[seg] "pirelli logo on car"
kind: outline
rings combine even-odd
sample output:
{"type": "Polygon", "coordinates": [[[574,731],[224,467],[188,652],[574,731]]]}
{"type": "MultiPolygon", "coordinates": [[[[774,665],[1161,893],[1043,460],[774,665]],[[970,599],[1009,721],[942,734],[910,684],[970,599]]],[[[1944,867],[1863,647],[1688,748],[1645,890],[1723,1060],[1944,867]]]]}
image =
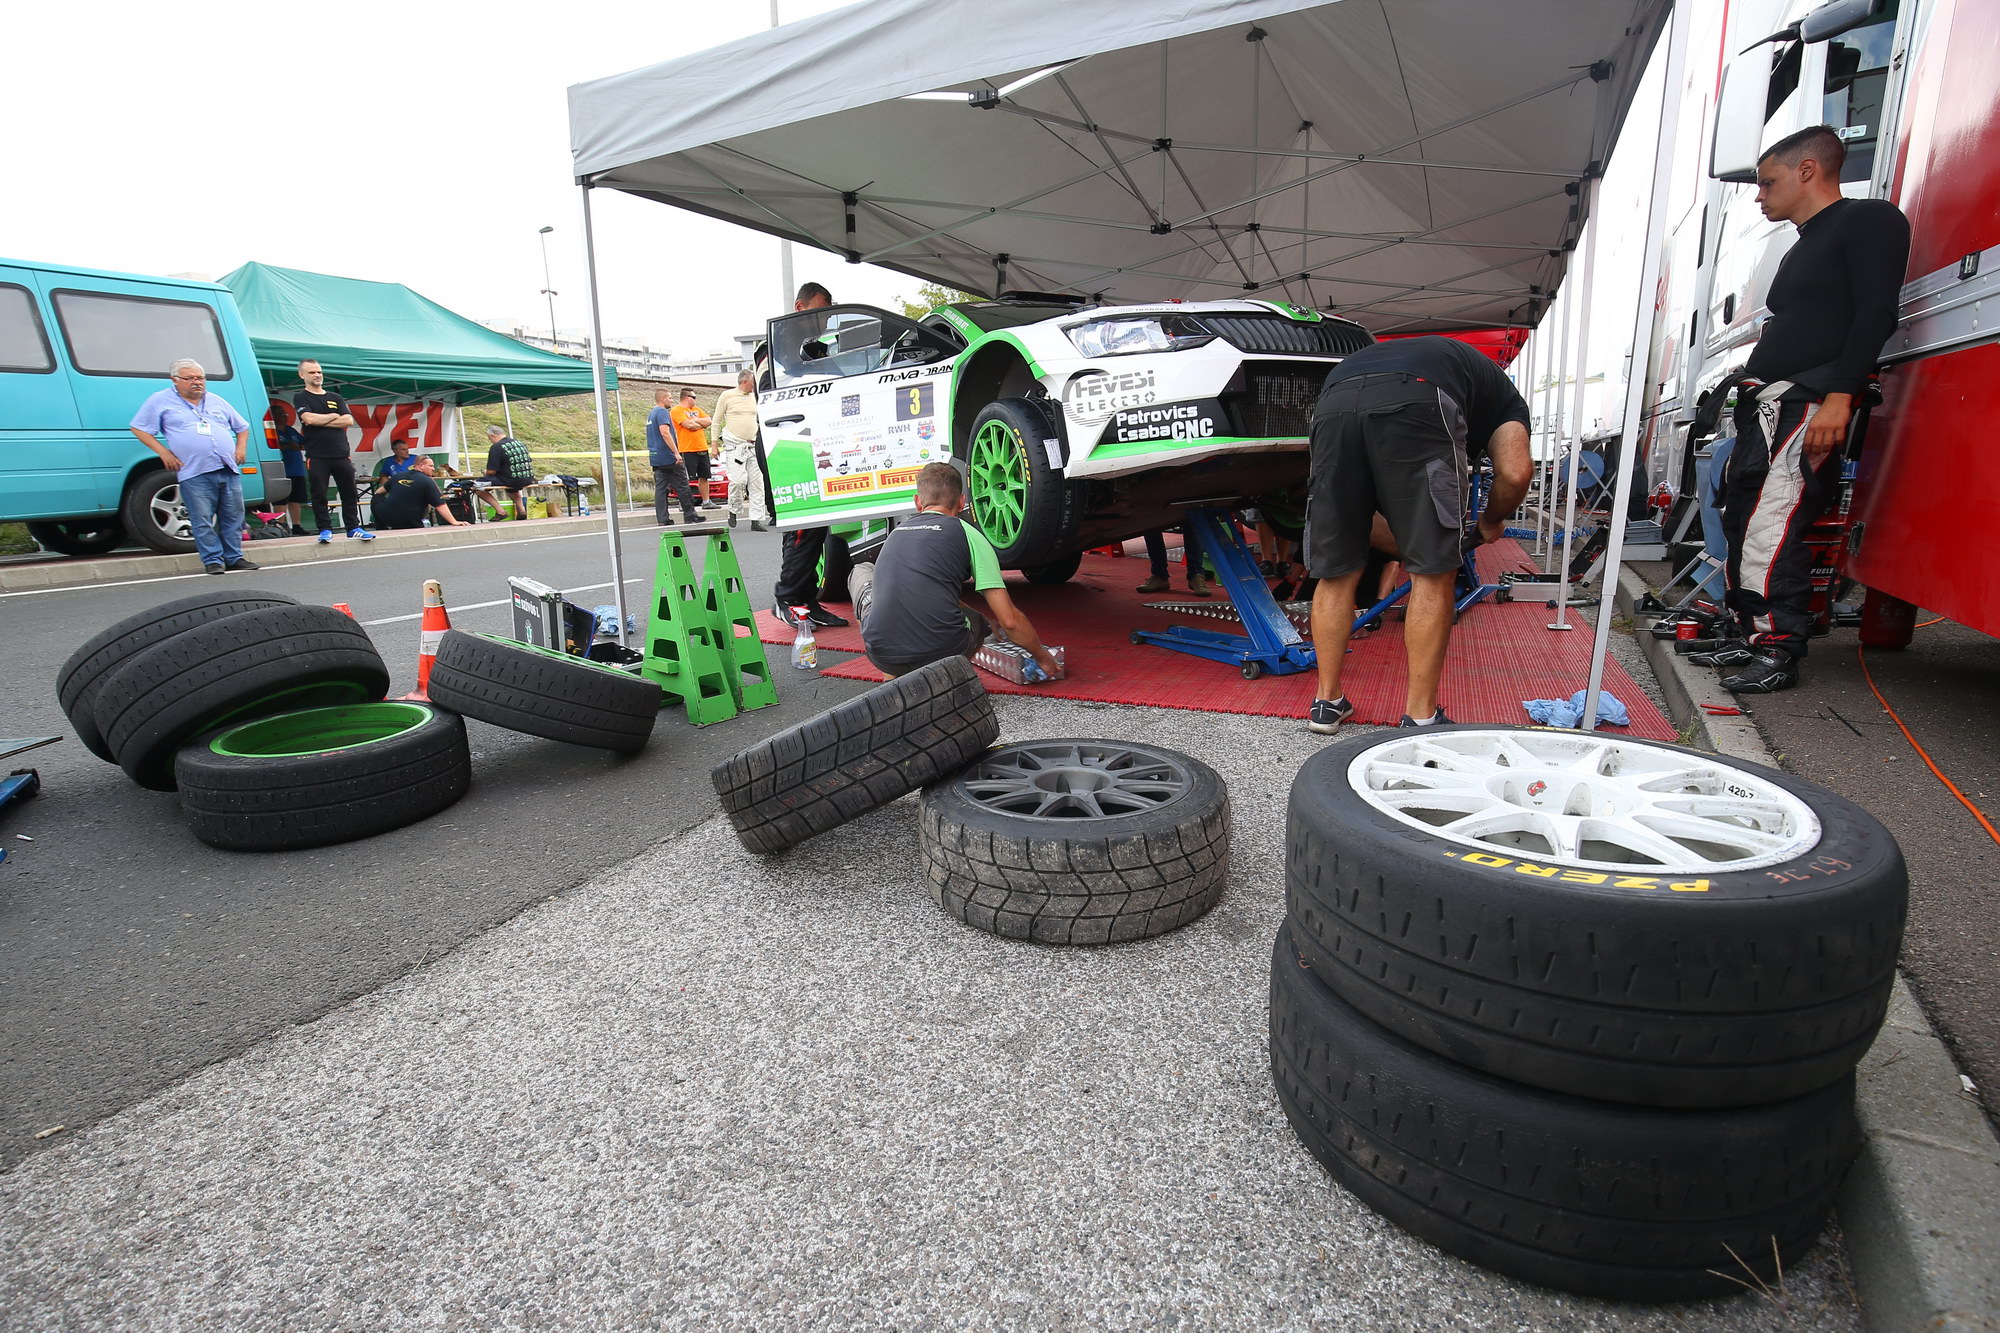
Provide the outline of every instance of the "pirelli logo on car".
{"type": "Polygon", "coordinates": [[[821,481],[822,496],[829,499],[868,492],[876,489],[874,473],[860,473],[849,476],[823,477],[821,481]]]}
{"type": "Polygon", "coordinates": [[[897,489],[915,485],[920,468],[916,467],[909,467],[881,471],[875,475],[881,489],[897,489]]]}
{"type": "Polygon", "coordinates": [[[1573,867],[1547,866],[1484,852],[1466,852],[1444,849],[1444,855],[1471,865],[1563,882],[1633,889],[1662,889],[1679,892],[1709,892],[1712,885],[1708,879],[1676,880],[1596,871],[1573,867]]]}

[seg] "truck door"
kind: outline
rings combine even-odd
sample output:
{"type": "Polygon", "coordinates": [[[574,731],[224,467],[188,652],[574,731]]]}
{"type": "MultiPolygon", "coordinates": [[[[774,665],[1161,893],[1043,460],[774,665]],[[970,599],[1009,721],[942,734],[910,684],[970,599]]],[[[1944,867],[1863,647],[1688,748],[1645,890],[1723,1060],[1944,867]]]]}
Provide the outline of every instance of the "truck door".
{"type": "Polygon", "coordinates": [[[821,526],[904,512],[912,505],[916,472],[926,463],[949,459],[949,386],[956,346],[944,336],[903,317],[867,306],[836,306],[794,313],[768,323],[768,358],[759,377],[758,405],[779,527],[821,526]]]}
{"type": "Polygon", "coordinates": [[[61,372],[33,273],[0,265],[0,404],[0,498],[0,520],[56,518],[90,513],[92,507],[89,464],[79,438],[77,409],[66,376],[61,372]]]}

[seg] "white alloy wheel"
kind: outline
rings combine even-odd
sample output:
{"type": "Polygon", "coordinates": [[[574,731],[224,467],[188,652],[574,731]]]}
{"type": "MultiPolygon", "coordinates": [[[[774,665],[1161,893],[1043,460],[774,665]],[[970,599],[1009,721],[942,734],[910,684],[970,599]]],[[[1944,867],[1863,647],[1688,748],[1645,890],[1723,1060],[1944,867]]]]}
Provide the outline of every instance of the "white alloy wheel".
{"type": "Polygon", "coordinates": [[[1398,821],[1476,851],[1524,854],[1555,865],[1599,869],[1647,866],[1669,873],[1749,870],[1795,859],[1821,841],[1821,823],[1805,802],[1767,779],[1712,756],[1697,756],[1624,737],[1551,730],[1457,728],[1427,736],[1420,731],[1363,750],[1349,765],[1347,778],[1357,795],[1398,821]]]}

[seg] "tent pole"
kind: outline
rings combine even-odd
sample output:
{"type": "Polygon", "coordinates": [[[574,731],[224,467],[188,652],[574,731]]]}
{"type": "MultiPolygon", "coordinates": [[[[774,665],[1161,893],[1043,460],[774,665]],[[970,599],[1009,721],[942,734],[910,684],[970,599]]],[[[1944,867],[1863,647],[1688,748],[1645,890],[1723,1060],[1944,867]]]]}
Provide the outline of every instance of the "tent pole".
{"type": "MultiPolygon", "coordinates": [[[[587,182],[580,182],[583,230],[586,256],[587,296],[591,338],[590,347],[597,429],[603,477],[608,485],[613,474],[613,468],[607,418],[608,410],[597,274],[590,202],[590,187],[587,182]]],[[[618,640],[623,645],[626,637],[627,611],[618,507],[607,504],[607,527],[618,640]]]]}
{"type": "MultiPolygon", "coordinates": [[[[619,423],[620,461],[625,483],[626,496],[624,501],[629,508],[633,502],[632,482],[630,474],[629,451],[626,436],[625,421],[622,405],[622,384],[615,394],[615,405],[619,423]]],[[[606,483],[607,498],[609,498],[611,482],[607,476],[606,483]]]]}
{"type": "Polygon", "coordinates": [[[1631,494],[1644,391],[1651,368],[1647,348],[1657,301],[1662,245],[1679,118],[1677,100],[1684,72],[1689,29],[1688,0],[1681,0],[1672,7],[1668,59],[1664,73],[1640,281],[1633,319],[1632,356],[1628,371],[1609,543],[1605,553],[1591,669],[1581,728],[1587,732],[1596,726],[1612,609],[1623,552],[1627,509],[1631,494]]]}
{"type": "Polygon", "coordinates": [[[467,460],[467,446],[462,404],[455,404],[455,409],[458,426],[457,468],[462,474],[467,460]]]}
{"type": "MultiPolygon", "coordinates": [[[[1553,420],[1545,451],[1552,460],[1557,454],[1564,435],[1566,376],[1569,362],[1571,318],[1578,284],[1570,279],[1574,276],[1567,274],[1560,294],[1564,308],[1560,324],[1559,340],[1552,360],[1555,373],[1554,396],[1555,400],[1553,420]]],[[[1541,531],[1545,550],[1553,525],[1548,523],[1550,506],[1544,502],[1541,531]]]]}
{"type": "Polygon", "coordinates": [[[1530,417],[1529,428],[1531,458],[1534,453],[1535,430],[1534,423],[1534,399],[1535,365],[1538,343],[1535,330],[1531,328],[1529,336],[1524,345],[1522,353],[1516,362],[1521,378],[1520,386],[1523,399],[1529,410],[1530,417]]]}
{"type": "Polygon", "coordinates": [[[511,408],[505,385],[501,384],[500,389],[502,398],[503,412],[506,422],[506,427],[509,438],[514,437],[514,428],[511,417],[511,408]]]}
{"type": "Polygon", "coordinates": [[[1567,534],[1561,549],[1561,566],[1565,575],[1558,587],[1557,619],[1552,627],[1572,628],[1567,621],[1567,565],[1573,553],[1573,542],[1569,536],[1575,530],[1578,481],[1580,465],[1584,386],[1587,380],[1590,327],[1590,300],[1594,278],[1594,265],[1599,225],[1594,211],[1598,193],[1598,177],[1594,177],[1586,183],[1583,199],[1586,221],[1583,261],[1578,293],[1582,300],[1576,356],[1577,394],[1567,445],[1569,484],[1562,530],[1567,534]]]}

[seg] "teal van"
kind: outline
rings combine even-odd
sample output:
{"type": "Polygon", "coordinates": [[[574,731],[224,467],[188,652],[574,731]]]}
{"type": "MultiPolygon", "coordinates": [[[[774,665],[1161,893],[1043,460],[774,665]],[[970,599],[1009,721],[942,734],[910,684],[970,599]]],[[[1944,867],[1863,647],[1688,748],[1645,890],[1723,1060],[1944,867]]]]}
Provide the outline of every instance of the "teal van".
{"type": "Polygon", "coordinates": [[[75,556],[102,554],[132,539],[161,552],[180,553],[195,549],[176,478],[130,431],[129,424],[145,397],[170,385],[166,367],[177,358],[190,357],[206,368],[208,392],[224,397],[253,427],[243,482],[246,507],[285,499],[289,485],[269,431],[258,429],[270,405],[248,336],[230,292],[217,284],[0,259],[0,521],[25,521],[34,537],[49,550],[75,556]]]}

